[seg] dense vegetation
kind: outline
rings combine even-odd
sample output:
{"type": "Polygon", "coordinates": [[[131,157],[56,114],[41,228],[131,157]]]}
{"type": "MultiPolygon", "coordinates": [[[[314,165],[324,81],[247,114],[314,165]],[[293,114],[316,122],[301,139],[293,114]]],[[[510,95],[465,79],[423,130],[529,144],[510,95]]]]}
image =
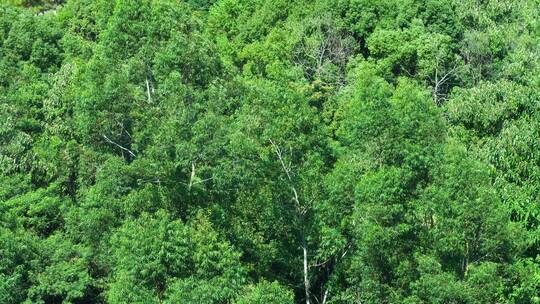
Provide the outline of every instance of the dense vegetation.
{"type": "Polygon", "coordinates": [[[190,303],[273,304],[298,303],[540,303],[540,4],[533,0],[2,0],[0,6],[0,303],[190,303]]]}

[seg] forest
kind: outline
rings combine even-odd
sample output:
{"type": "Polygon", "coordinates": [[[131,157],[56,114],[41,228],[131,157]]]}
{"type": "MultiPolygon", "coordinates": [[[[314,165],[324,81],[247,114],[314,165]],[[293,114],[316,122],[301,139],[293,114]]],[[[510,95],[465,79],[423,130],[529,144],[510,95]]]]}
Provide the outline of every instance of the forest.
{"type": "Polygon", "coordinates": [[[451,304],[540,303],[540,2],[536,0],[0,0],[0,303],[221,304],[451,304]]]}

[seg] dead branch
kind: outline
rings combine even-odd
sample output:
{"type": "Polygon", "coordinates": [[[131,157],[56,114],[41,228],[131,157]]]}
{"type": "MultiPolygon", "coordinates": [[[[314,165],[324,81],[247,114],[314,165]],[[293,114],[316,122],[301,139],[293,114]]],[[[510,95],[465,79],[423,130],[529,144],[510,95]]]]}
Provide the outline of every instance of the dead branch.
{"type": "Polygon", "coordinates": [[[112,144],[127,152],[134,158],[137,156],[130,150],[113,141],[107,137],[107,136],[103,134],[102,136],[105,140],[111,144],[112,144]]]}

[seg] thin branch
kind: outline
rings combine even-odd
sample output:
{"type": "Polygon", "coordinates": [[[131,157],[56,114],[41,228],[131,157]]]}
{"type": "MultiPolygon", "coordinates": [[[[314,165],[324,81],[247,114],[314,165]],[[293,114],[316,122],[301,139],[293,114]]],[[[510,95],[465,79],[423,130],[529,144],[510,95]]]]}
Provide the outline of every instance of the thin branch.
{"type": "Polygon", "coordinates": [[[151,105],[152,101],[150,89],[150,86],[149,81],[147,76],[146,78],[146,85],[147,93],[148,103],[150,103],[151,105]]]}
{"type": "MultiPolygon", "coordinates": [[[[290,167],[286,167],[281,149],[270,139],[269,140],[274,149],[282,167],[289,181],[289,183],[293,193],[293,199],[296,205],[297,210],[299,213],[301,224],[301,245],[303,253],[303,275],[305,295],[305,304],[311,304],[310,297],[310,283],[309,278],[308,255],[308,245],[305,233],[305,229],[303,221],[307,209],[301,206],[299,198],[298,193],[292,179],[290,171],[290,167]]],[[[291,152],[292,154],[292,147],[291,152]]]]}
{"type": "Polygon", "coordinates": [[[332,257],[331,257],[326,260],[322,262],[318,263],[312,264],[309,266],[310,268],[313,267],[318,267],[322,266],[326,264],[332,260],[332,257]]]}
{"type": "Polygon", "coordinates": [[[330,289],[326,289],[326,291],[325,291],[323,299],[322,304],[325,304],[326,303],[329,290],[330,289]]]}
{"type": "Polygon", "coordinates": [[[281,149],[270,139],[271,140],[269,140],[273,147],[279,160],[283,170],[285,173],[290,183],[290,186],[293,193],[293,199],[299,211],[300,209],[301,211],[301,205],[299,199],[298,193],[295,186],[294,186],[290,172],[290,170],[286,165],[284,161],[281,149]]]}
{"type": "Polygon", "coordinates": [[[115,121],[128,136],[131,140],[132,138],[132,136],[131,135],[124,126],[124,124],[116,119],[117,118],[113,118],[115,121]]]}
{"type": "Polygon", "coordinates": [[[129,153],[131,156],[135,158],[136,156],[132,151],[111,140],[105,135],[103,133],[102,137],[108,142],[112,144],[129,153]]]}
{"type": "Polygon", "coordinates": [[[189,190],[194,185],[203,183],[213,179],[213,177],[212,177],[197,181],[195,181],[196,176],[195,171],[195,164],[193,161],[192,165],[192,169],[189,182],[187,185],[189,190]]]}
{"type": "Polygon", "coordinates": [[[209,178],[195,182],[192,183],[192,185],[194,185],[202,183],[209,181],[213,179],[213,177],[211,177],[209,178]]]}
{"type": "Polygon", "coordinates": [[[189,182],[188,187],[188,189],[192,189],[191,188],[193,184],[193,181],[195,177],[195,166],[193,162],[192,164],[192,168],[189,182]]]}
{"type": "MultiPolygon", "coordinates": [[[[317,262],[314,264],[312,264],[308,267],[318,267],[323,266],[329,262],[333,259],[333,257],[329,257],[327,260],[321,262],[317,262]]],[[[351,244],[350,243],[344,251],[339,258],[340,259],[344,258],[348,252],[351,246],[351,244]]]]}

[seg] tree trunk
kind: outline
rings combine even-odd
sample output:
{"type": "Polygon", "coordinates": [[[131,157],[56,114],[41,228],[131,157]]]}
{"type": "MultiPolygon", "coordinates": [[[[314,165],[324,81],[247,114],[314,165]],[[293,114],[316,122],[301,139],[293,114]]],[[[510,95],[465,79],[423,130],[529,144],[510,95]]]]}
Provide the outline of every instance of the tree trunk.
{"type": "Polygon", "coordinates": [[[308,254],[307,243],[305,239],[305,235],[302,235],[302,239],[303,259],[303,269],[304,281],[304,285],[306,300],[306,304],[310,304],[310,285],[308,271],[309,271],[308,264],[308,254]]]}

